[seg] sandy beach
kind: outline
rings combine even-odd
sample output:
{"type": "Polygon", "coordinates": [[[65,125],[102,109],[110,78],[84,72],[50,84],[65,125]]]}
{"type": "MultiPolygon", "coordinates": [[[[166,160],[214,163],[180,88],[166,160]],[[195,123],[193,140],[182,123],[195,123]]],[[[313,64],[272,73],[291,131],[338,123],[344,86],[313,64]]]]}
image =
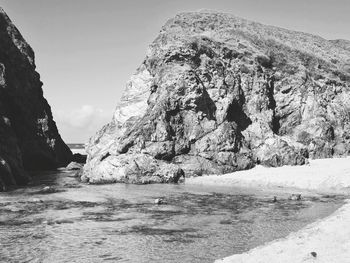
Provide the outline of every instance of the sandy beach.
{"type": "MultiPolygon", "coordinates": [[[[291,234],[285,238],[277,240],[251,250],[242,254],[233,255],[223,259],[218,259],[216,263],[258,263],[289,262],[293,263],[304,262],[350,263],[350,230],[349,226],[350,218],[350,198],[343,206],[334,213],[328,217],[311,224],[299,231],[291,234]]],[[[186,184],[237,186],[284,190],[291,189],[305,191],[311,191],[315,193],[324,193],[343,194],[348,195],[350,192],[350,157],[342,158],[311,160],[309,164],[304,166],[286,166],[275,168],[269,168],[258,166],[250,170],[223,175],[211,175],[187,179],[186,184]]]]}

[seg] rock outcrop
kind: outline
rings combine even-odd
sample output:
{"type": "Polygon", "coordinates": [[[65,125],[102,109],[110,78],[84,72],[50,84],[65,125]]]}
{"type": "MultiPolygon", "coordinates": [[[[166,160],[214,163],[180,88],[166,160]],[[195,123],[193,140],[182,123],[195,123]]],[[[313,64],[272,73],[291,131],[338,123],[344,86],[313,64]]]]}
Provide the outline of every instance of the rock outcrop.
{"type": "Polygon", "coordinates": [[[0,7],[0,190],[12,185],[18,185],[25,184],[30,178],[26,171],[29,170],[38,170],[51,169],[61,166],[65,166],[71,159],[72,153],[60,137],[55,123],[53,119],[50,107],[43,95],[42,85],[39,74],[35,70],[34,55],[33,51],[23,38],[20,33],[10,20],[4,11],[0,7]]]}
{"type": "Polygon", "coordinates": [[[83,165],[82,163],[74,162],[75,161],[71,162],[67,165],[66,170],[71,171],[75,170],[79,170],[82,169],[83,165]]]}
{"type": "Polygon", "coordinates": [[[221,13],[196,12],[180,14],[167,22],[156,39],[150,46],[146,58],[128,83],[125,91],[110,123],[105,126],[91,139],[87,148],[88,157],[82,179],[91,183],[112,182],[175,182],[183,175],[200,175],[204,173],[225,173],[252,168],[256,163],[268,166],[303,165],[310,158],[324,158],[347,155],[350,149],[350,57],[349,42],[344,40],[329,41],[317,36],[264,25],[221,13]]]}

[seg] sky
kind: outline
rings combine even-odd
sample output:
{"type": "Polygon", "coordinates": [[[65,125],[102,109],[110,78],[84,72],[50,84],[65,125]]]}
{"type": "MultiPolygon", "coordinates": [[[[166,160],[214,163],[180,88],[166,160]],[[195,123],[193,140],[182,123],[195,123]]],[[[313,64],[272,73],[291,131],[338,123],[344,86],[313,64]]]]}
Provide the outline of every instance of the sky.
{"type": "Polygon", "coordinates": [[[153,41],[165,22],[179,12],[207,9],[221,11],[266,24],[316,34],[328,39],[350,39],[350,0],[201,0],[65,0],[0,0],[1,5],[35,52],[37,69],[44,84],[44,94],[52,108],[53,115],[61,135],[67,143],[84,143],[105,124],[111,120],[114,110],[129,78],[144,59],[148,45],[153,41]]]}

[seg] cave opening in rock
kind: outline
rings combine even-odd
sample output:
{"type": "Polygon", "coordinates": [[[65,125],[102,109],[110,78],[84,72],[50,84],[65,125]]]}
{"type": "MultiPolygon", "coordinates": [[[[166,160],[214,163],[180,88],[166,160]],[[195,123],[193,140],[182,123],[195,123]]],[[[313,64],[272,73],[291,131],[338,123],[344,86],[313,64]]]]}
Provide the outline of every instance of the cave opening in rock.
{"type": "Polygon", "coordinates": [[[239,129],[243,131],[244,130],[252,123],[251,119],[247,116],[236,100],[230,104],[230,105],[227,111],[227,120],[231,122],[235,122],[238,125],[239,129]]]}

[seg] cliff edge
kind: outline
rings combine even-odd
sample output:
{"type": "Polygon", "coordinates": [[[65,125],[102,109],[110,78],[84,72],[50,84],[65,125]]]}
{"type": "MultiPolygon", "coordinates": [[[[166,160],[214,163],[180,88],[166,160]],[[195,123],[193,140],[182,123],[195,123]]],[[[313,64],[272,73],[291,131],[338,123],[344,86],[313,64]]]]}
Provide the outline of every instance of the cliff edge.
{"type": "Polygon", "coordinates": [[[15,185],[21,185],[27,183],[30,178],[26,171],[31,170],[46,170],[64,166],[71,160],[72,154],[70,150],[63,141],[60,136],[53,118],[49,104],[43,96],[42,83],[40,80],[40,75],[35,71],[34,52],[26,42],[11,21],[3,9],[0,8],[0,190],[5,190],[8,186],[15,185]]]}

